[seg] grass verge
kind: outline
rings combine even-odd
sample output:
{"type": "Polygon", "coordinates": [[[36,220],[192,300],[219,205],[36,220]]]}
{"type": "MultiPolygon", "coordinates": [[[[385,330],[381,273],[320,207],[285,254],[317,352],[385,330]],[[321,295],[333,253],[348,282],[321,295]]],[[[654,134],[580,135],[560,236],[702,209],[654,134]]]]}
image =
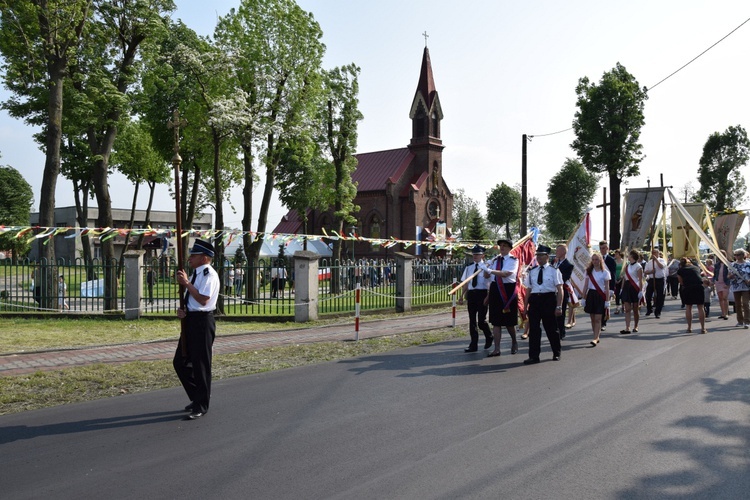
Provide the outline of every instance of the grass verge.
{"type": "MultiPolygon", "coordinates": [[[[171,360],[142,361],[119,364],[97,364],[51,371],[40,371],[32,374],[0,377],[0,415],[116,396],[178,386],[179,382],[172,369],[171,360]]],[[[222,379],[287,368],[381,353],[408,347],[434,343],[467,336],[466,328],[445,328],[424,332],[367,339],[356,342],[324,342],[265,348],[252,351],[214,356],[213,369],[213,380],[222,379]]]]}

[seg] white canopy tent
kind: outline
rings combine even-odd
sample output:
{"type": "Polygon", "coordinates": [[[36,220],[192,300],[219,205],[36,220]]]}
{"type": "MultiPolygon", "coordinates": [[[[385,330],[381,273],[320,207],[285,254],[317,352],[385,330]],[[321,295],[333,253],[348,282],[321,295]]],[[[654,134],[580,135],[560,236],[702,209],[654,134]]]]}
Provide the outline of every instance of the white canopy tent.
{"type": "MultiPolygon", "coordinates": [[[[285,243],[280,239],[264,239],[261,247],[260,258],[271,258],[279,256],[279,245],[286,245],[284,251],[285,256],[291,258],[295,252],[303,250],[303,241],[298,241],[297,239],[291,240],[285,243]]],[[[325,242],[318,240],[307,240],[307,250],[318,254],[323,258],[332,258],[332,250],[325,242]]],[[[224,250],[224,255],[228,258],[233,258],[236,253],[238,248],[242,245],[242,238],[238,237],[233,240],[224,250]]]]}

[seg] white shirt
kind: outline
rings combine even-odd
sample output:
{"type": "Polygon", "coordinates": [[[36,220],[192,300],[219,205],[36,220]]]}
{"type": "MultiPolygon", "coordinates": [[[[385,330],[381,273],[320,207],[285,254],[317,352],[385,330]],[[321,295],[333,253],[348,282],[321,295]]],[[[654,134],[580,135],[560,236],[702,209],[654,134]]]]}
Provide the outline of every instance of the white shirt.
{"type": "MultiPolygon", "coordinates": [[[[518,261],[516,257],[509,254],[504,257],[500,256],[497,257],[497,261],[491,266],[491,269],[501,271],[508,271],[512,273],[508,276],[501,278],[503,283],[516,283],[517,274],[518,268],[518,261]],[[503,260],[502,268],[500,267],[501,257],[503,260]]],[[[498,276],[494,276],[495,278],[499,278],[498,276]]]]}
{"type": "Polygon", "coordinates": [[[591,278],[595,280],[602,292],[606,292],[606,286],[611,279],[611,275],[608,269],[606,267],[600,271],[593,268],[591,275],[587,274],[588,279],[589,277],[588,289],[592,290],[596,290],[596,287],[592,281],[591,278]]]}
{"type": "Polygon", "coordinates": [[[532,294],[541,293],[552,293],[557,291],[557,286],[563,284],[562,276],[559,270],[550,264],[546,264],[543,269],[539,266],[530,269],[525,278],[524,285],[532,294]],[[543,272],[543,280],[542,285],[538,283],[539,272],[543,272]]]}
{"type": "Polygon", "coordinates": [[[644,272],[647,278],[666,278],[669,272],[666,262],[663,258],[657,258],[658,262],[664,267],[660,267],[654,263],[654,259],[649,259],[645,266],[644,272]]]}
{"type": "Polygon", "coordinates": [[[194,271],[195,277],[194,283],[191,275],[190,280],[196,288],[199,294],[204,296],[208,296],[209,300],[205,305],[201,305],[192,295],[188,293],[188,298],[186,304],[187,310],[191,312],[203,311],[202,312],[215,310],[218,297],[219,287],[220,284],[218,275],[211,265],[206,264],[199,267],[194,271]]]}
{"type": "MultiPolygon", "coordinates": [[[[473,286],[471,281],[466,285],[468,290],[484,290],[488,289],[491,282],[492,278],[487,278],[484,276],[484,272],[480,272],[477,276],[477,282],[476,286],[473,286]]],[[[467,266],[464,270],[461,280],[462,283],[465,280],[475,272],[477,268],[477,264],[480,270],[485,264],[483,260],[478,263],[473,262],[467,266]]]]}

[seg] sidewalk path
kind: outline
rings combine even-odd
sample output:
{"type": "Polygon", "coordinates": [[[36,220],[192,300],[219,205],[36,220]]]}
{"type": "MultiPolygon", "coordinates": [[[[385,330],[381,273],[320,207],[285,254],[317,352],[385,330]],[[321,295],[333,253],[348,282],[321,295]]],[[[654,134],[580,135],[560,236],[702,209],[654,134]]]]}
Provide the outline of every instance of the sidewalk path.
{"type": "MultiPolygon", "coordinates": [[[[0,376],[27,374],[42,370],[50,370],[99,363],[115,363],[171,359],[175,351],[177,339],[167,341],[46,351],[23,354],[0,355],[0,376]]],[[[221,335],[221,323],[217,327],[218,332],[214,345],[214,354],[227,354],[280,345],[326,341],[355,340],[355,326],[352,322],[325,326],[274,331],[263,333],[256,332],[245,334],[221,335]]],[[[452,320],[450,311],[430,314],[410,315],[379,320],[360,321],[359,338],[364,339],[396,334],[409,333],[452,327],[452,320]]],[[[456,326],[468,325],[468,316],[465,311],[457,310],[456,326]]]]}

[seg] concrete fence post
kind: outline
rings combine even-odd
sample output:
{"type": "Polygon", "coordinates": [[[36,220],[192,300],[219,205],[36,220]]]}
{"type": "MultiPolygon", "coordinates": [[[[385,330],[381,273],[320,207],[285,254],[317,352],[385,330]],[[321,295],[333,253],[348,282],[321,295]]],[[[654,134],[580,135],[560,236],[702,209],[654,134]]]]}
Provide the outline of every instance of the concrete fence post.
{"type": "Polygon", "coordinates": [[[413,264],[414,256],[410,254],[402,252],[396,252],[396,312],[407,312],[412,310],[412,302],[413,264]]]}
{"type": "Polygon", "coordinates": [[[143,275],[142,271],[144,250],[131,250],[124,253],[125,279],[125,320],[139,319],[141,315],[141,301],[143,293],[143,275]]]}
{"type": "Polygon", "coordinates": [[[321,256],[316,253],[308,251],[296,251],[293,256],[293,260],[295,296],[295,310],[294,312],[295,322],[304,322],[318,320],[318,260],[321,256]]]}

